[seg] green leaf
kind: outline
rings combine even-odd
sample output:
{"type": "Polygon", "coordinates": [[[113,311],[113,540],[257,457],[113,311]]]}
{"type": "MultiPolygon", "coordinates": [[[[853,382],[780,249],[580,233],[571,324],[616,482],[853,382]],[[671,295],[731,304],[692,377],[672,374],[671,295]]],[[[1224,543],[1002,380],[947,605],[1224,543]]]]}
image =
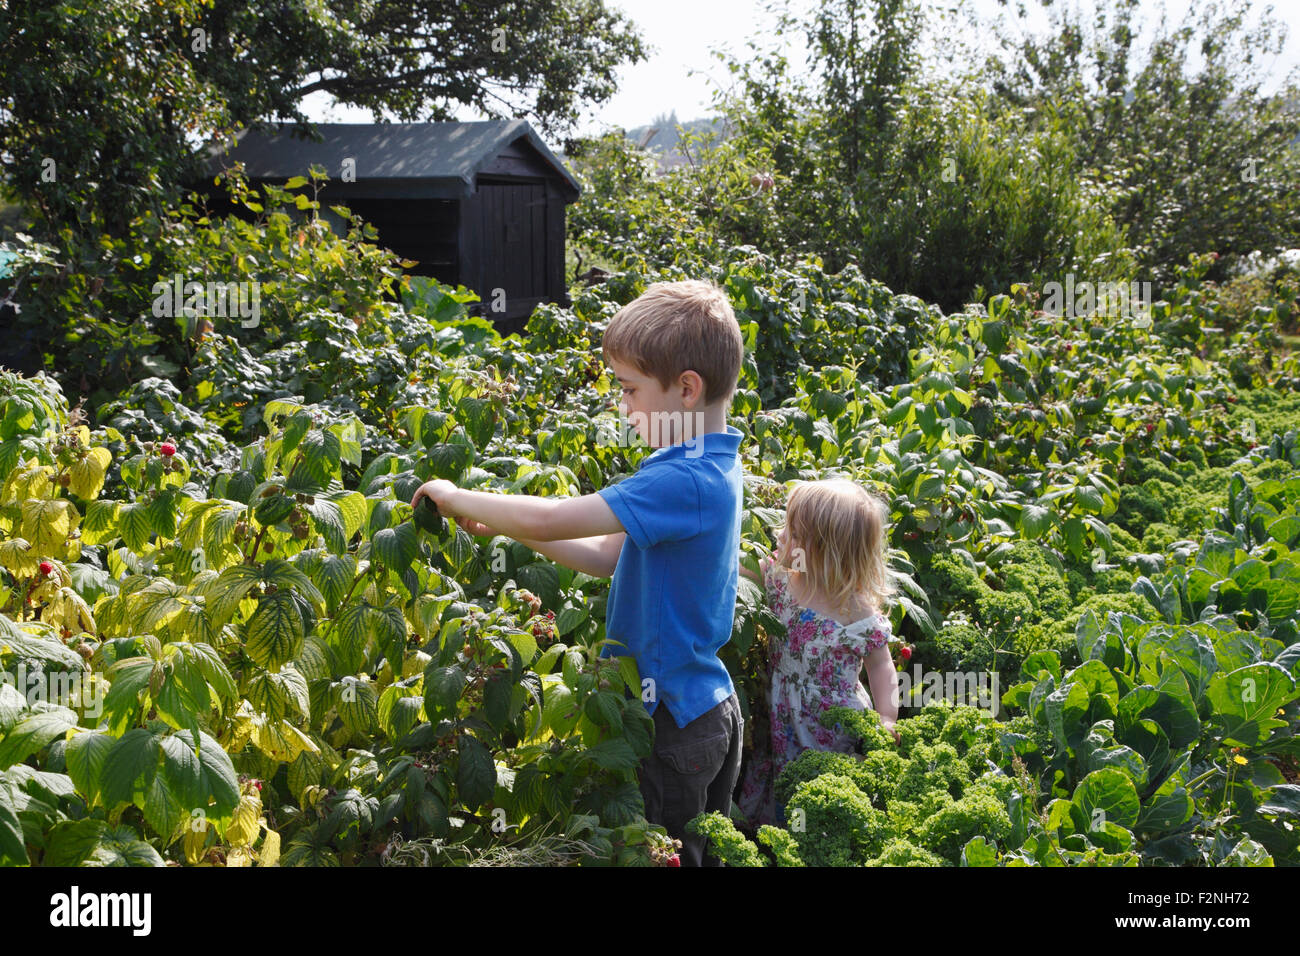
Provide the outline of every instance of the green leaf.
{"type": "MultiPolygon", "coordinates": [[[[562,637],[568,634],[588,617],[589,613],[588,609],[584,607],[576,607],[571,605],[562,608],[556,616],[555,622],[557,635],[562,637]]],[[[745,579],[741,579],[747,583],[752,583],[745,579]]]]}
{"type": "Polygon", "coordinates": [[[454,714],[457,703],[466,684],[465,674],[459,666],[452,665],[445,667],[431,667],[426,670],[424,680],[426,711],[431,719],[454,714]]]}
{"type": "Polygon", "coordinates": [[[1286,817],[1295,820],[1300,819],[1300,786],[1293,784],[1279,784],[1264,790],[1265,800],[1257,808],[1257,813],[1273,816],[1286,817]]]}
{"type": "Polygon", "coordinates": [[[517,568],[516,579],[519,586],[531,591],[540,597],[545,605],[554,606],[560,603],[559,576],[556,567],[548,561],[537,561],[517,568]]]}
{"type": "Polygon", "coordinates": [[[273,669],[295,658],[301,651],[305,632],[303,616],[292,592],[281,590],[260,597],[257,608],[244,627],[245,652],[259,665],[273,669]]]}
{"type": "Polygon", "coordinates": [[[620,737],[615,737],[600,742],[582,752],[583,761],[588,760],[607,770],[634,770],[640,763],[640,759],[628,741],[620,737]]]}
{"type": "Polygon", "coordinates": [[[1186,678],[1193,699],[1200,699],[1218,666],[1213,647],[1209,641],[1192,627],[1180,627],[1174,630],[1155,629],[1143,637],[1138,644],[1138,655],[1145,669],[1151,667],[1158,656],[1171,661],[1181,668],[1186,678]]]}
{"type": "Polygon", "coordinates": [[[357,560],[352,554],[330,555],[323,556],[313,578],[325,600],[328,610],[333,613],[351,588],[356,576],[357,560]]]}
{"type": "Polygon", "coordinates": [[[298,450],[299,458],[293,470],[293,482],[286,482],[286,487],[308,493],[328,488],[331,479],[341,476],[342,443],[339,436],[329,429],[309,431],[303,438],[298,450]]]}
{"type": "Polygon", "coordinates": [[[492,437],[496,424],[496,412],[491,399],[465,397],[457,405],[457,417],[476,447],[481,450],[485,447],[492,437]]]}
{"type": "Polygon", "coordinates": [[[1252,747],[1267,739],[1273,728],[1286,726],[1286,721],[1274,719],[1276,711],[1297,697],[1296,682],[1286,670],[1270,662],[1261,662],[1224,674],[1216,674],[1210,682],[1206,695],[1214,707],[1213,719],[1220,729],[1224,742],[1230,745],[1252,747]]]}
{"type": "Polygon", "coordinates": [[[514,685],[507,672],[503,671],[492,676],[483,686],[483,713],[489,724],[496,730],[502,730],[509,719],[514,685]]]}
{"type": "Polygon", "coordinates": [[[73,820],[64,820],[57,823],[51,828],[46,838],[46,849],[42,862],[42,866],[61,867],[82,866],[93,854],[108,829],[108,825],[104,820],[91,819],[73,820]]]}
{"type": "Polygon", "coordinates": [[[329,550],[335,554],[344,554],[347,550],[347,540],[342,510],[337,503],[324,498],[318,498],[305,506],[318,533],[322,535],[329,550]]]}
{"type": "Polygon", "coordinates": [[[355,733],[366,735],[373,733],[379,727],[378,696],[374,686],[370,683],[353,677],[344,677],[337,687],[337,707],[339,715],[345,725],[355,733]]]}
{"type": "Polygon", "coordinates": [[[80,793],[93,805],[100,796],[101,791],[100,782],[107,757],[118,740],[109,734],[97,730],[75,734],[65,747],[65,760],[68,773],[80,793]]]}
{"type": "Polygon", "coordinates": [[[25,866],[30,862],[26,849],[22,826],[16,813],[5,801],[0,792],[0,866],[25,866]]]}
{"type": "Polygon", "coordinates": [[[1053,524],[1053,512],[1044,507],[1036,505],[1026,505],[1021,514],[1021,527],[1025,537],[1031,539],[1041,538],[1050,530],[1053,524]]]}
{"type": "Polygon", "coordinates": [[[152,531],[147,506],[139,503],[122,505],[118,521],[118,529],[123,541],[130,550],[137,554],[141,554],[149,542],[152,531]]]}
{"type": "Polygon", "coordinates": [[[1136,823],[1140,812],[1140,801],[1132,780],[1121,769],[1105,768],[1091,773],[1084,777],[1075,790],[1071,801],[1081,812],[1090,829],[1104,821],[1126,828],[1131,827],[1136,823]]]}
{"type": "Polygon", "coordinates": [[[402,738],[417,724],[423,701],[416,688],[391,685],[384,690],[379,699],[378,708],[378,718],[381,726],[391,739],[396,740],[402,738]]]}
{"type": "Polygon", "coordinates": [[[371,558],[386,567],[400,572],[408,568],[419,554],[419,539],[417,530],[412,524],[404,523],[395,528],[385,528],[376,532],[371,539],[371,558]]]}
{"type": "Polygon", "coordinates": [[[609,727],[617,730],[622,728],[622,706],[620,697],[608,691],[600,691],[588,697],[584,705],[584,712],[589,720],[604,727],[609,727]]]}
{"type": "Polygon", "coordinates": [[[480,740],[468,735],[461,735],[458,739],[458,760],[456,776],[456,783],[460,801],[472,811],[492,798],[496,784],[496,771],[492,755],[480,740]]]}
{"type": "Polygon", "coordinates": [[[465,471],[473,462],[473,449],[467,445],[458,443],[442,443],[434,446],[428,450],[427,460],[433,477],[444,479],[459,483],[465,471]]]}
{"type": "Polygon", "coordinates": [[[32,754],[38,752],[54,740],[64,735],[77,725],[77,713],[63,707],[32,714],[19,721],[0,743],[0,769],[5,769],[24,760],[32,754]]]}
{"type": "Polygon", "coordinates": [[[107,754],[100,777],[101,793],[106,807],[113,808],[122,803],[133,803],[137,795],[142,793],[148,788],[157,772],[161,753],[160,736],[141,727],[129,731],[116,741],[107,754]]]}
{"type": "Polygon", "coordinates": [[[103,866],[160,867],[165,865],[163,859],[153,847],[141,840],[129,826],[119,826],[105,831],[85,866],[103,866]]]}
{"type": "Polygon", "coordinates": [[[969,841],[961,852],[960,865],[964,867],[994,867],[997,863],[997,851],[981,836],[976,836],[969,841]]]}

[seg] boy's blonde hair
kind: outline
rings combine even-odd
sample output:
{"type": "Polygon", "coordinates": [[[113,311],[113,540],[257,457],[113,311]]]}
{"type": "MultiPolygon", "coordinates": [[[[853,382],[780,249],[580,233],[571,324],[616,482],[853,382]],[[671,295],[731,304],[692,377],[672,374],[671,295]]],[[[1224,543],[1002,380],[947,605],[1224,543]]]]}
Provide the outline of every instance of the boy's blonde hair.
{"type": "Polygon", "coordinates": [[[713,284],[697,280],[655,283],[612,317],[603,335],[602,349],[605,360],[623,361],[657,380],[667,390],[682,372],[692,369],[700,375],[705,385],[704,402],[729,401],[735,392],[744,354],[743,338],[734,312],[725,291],[713,284]]]}
{"type": "Polygon", "coordinates": [[[827,479],[820,481],[799,483],[791,490],[787,500],[786,518],[787,548],[798,546],[803,549],[801,571],[808,586],[826,597],[833,608],[848,610],[855,595],[863,594],[877,613],[885,614],[896,590],[886,563],[888,507],[882,499],[855,482],[844,479],[827,479]]]}

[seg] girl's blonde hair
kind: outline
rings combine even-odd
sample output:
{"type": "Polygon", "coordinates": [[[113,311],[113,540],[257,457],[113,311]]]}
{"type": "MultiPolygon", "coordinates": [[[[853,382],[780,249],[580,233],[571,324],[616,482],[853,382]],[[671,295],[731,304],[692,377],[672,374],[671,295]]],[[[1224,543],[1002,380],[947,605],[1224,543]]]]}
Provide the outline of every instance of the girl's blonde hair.
{"type": "Polygon", "coordinates": [[[795,546],[803,548],[802,564],[796,559],[793,568],[800,571],[811,590],[826,596],[831,606],[841,610],[851,608],[854,595],[863,594],[878,613],[886,613],[896,589],[886,563],[888,508],[883,500],[857,483],[844,479],[827,479],[822,481],[798,483],[789,493],[786,511],[787,550],[795,546]]]}

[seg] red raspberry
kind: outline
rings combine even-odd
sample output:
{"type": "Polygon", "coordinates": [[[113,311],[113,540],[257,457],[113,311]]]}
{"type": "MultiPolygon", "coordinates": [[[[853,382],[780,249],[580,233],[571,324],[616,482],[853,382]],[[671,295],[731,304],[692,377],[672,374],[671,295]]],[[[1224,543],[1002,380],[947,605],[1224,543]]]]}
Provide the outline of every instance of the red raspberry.
{"type": "Polygon", "coordinates": [[[39,568],[41,574],[48,576],[52,575],[55,566],[49,561],[40,561],[39,568]]]}
{"type": "Polygon", "coordinates": [[[177,449],[175,445],[169,442],[165,442],[161,444],[160,449],[161,454],[166,457],[171,457],[176,453],[177,449]]]}
{"type": "Polygon", "coordinates": [[[262,788],[262,782],[259,780],[255,780],[253,783],[255,788],[260,792],[262,788]]]}
{"type": "Polygon", "coordinates": [[[912,654],[912,650],[910,646],[904,645],[900,649],[900,655],[904,661],[910,661],[912,654]]]}
{"type": "Polygon", "coordinates": [[[680,867],[680,855],[675,853],[667,858],[667,866],[672,867],[680,867]]]}

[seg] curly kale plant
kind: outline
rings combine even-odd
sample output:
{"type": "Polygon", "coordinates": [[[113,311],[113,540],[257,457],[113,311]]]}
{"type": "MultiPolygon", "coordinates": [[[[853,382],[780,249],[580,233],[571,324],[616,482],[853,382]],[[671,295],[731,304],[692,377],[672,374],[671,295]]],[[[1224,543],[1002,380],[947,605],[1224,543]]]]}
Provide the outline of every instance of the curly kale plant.
{"type": "MultiPolygon", "coordinates": [[[[1016,781],[1001,772],[993,760],[1002,754],[999,737],[1019,738],[1029,727],[1002,725],[975,708],[931,703],[916,716],[897,722],[901,745],[884,729],[876,712],[831,708],[821,721],[861,740],[863,755],[806,750],[783,768],[776,781],[776,798],[785,809],[785,828],[763,826],[756,836],[778,865],[836,866],[959,865],[967,843],[979,837],[990,843],[1005,839],[1014,829],[1008,806],[1019,798],[1016,781]]],[[[729,865],[758,865],[764,851],[718,814],[700,816],[691,824],[710,836],[716,855],[729,865]]]]}

